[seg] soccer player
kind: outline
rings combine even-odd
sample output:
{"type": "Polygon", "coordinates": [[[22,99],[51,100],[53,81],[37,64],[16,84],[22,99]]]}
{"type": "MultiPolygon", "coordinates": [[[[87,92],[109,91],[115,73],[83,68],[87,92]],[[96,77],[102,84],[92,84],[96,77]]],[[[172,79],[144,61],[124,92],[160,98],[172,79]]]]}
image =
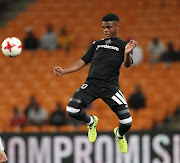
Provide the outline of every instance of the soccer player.
{"type": "Polygon", "coordinates": [[[4,148],[1,141],[1,137],[0,140],[0,163],[4,163],[8,160],[6,155],[4,151],[4,148]]]}
{"type": "Polygon", "coordinates": [[[130,67],[133,61],[132,58],[132,50],[137,46],[137,42],[135,40],[131,40],[127,43],[119,38],[118,34],[119,26],[119,17],[115,14],[111,13],[106,15],[102,19],[102,26],[105,38],[101,40],[95,41],[93,43],[89,48],[86,53],[82,58],[78,60],[68,67],[64,69],[58,66],[54,68],[54,72],[57,76],[61,76],[68,73],[74,72],[79,70],[89,63],[91,62],[89,73],[86,81],[73,95],[68,104],[66,110],[69,116],[76,119],[87,123],[89,129],[88,132],[88,137],[90,142],[94,142],[97,136],[96,127],[98,123],[98,117],[94,116],[88,115],[82,110],[87,106],[93,101],[100,98],[106,103],[107,103],[114,113],[116,114],[120,121],[120,125],[114,129],[114,133],[117,139],[119,148],[122,153],[127,153],[127,142],[125,138],[125,133],[130,129],[132,122],[132,118],[130,114],[127,102],[120,88],[118,80],[119,78],[119,70],[123,62],[125,67],[130,67]]]}

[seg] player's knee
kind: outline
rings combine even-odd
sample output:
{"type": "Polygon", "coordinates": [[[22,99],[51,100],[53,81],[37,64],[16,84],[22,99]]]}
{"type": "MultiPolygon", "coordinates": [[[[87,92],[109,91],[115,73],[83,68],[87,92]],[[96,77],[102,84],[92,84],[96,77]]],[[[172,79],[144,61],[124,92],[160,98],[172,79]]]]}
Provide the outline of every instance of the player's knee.
{"type": "Polygon", "coordinates": [[[75,118],[80,111],[80,109],[78,109],[71,107],[67,106],[66,109],[67,114],[71,117],[74,118],[75,118]]]}
{"type": "Polygon", "coordinates": [[[131,128],[132,122],[132,117],[130,117],[132,116],[128,117],[124,119],[120,119],[120,125],[123,126],[124,131],[126,132],[131,128]]]}
{"type": "MultiPolygon", "coordinates": [[[[116,115],[118,116],[119,120],[125,120],[126,123],[126,120],[124,119],[126,119],[130,120],[130,119],[127,118],[131,117],[130,112],[128,106],[126,105],[117,105],[119,106],[115,106],[112,108],[116,115]]],[[[132,122],[132,118],[131,118],[131,124],[132,122]]]]}
{"type": "Polygon", "coordinates": [[[78,97],[79,98],[73,97],[72,97],[69,102],[67,106],[73,108],[77,109],[81,109],[85,107],[86,105],[82,98],[78,97]]]}

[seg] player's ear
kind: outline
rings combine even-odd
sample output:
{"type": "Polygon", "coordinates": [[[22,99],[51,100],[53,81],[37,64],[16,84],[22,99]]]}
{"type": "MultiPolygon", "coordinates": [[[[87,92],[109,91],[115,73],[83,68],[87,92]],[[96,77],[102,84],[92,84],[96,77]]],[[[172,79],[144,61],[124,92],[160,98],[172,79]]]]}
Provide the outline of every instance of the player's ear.
{"type": "Polygon", "coordinates": [[[119,30],[120,26],[119,22],[118,24],[117,22],[117,30],[119,30]]]}

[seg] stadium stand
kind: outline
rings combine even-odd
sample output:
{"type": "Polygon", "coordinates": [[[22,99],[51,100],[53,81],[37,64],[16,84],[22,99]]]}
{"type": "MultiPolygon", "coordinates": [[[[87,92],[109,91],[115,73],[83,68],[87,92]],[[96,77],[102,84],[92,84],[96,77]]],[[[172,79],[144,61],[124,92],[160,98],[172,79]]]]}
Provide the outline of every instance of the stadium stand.
{"type": "MultiPolygon", "coordinates": [[[[41,105],[48,109],[48,113],[52,113],[55,102],[60,100],[65,112],[65,107],[74,91],[83,84],[87,76],[89,66],[77,72],[60,77],[56,77],[53,72],[54,66],[59,65],[66,67],[74,61],[82,56],[89,45],[90,40],[96,40],[103,38],[101,26],[101,17],[108,12],[113,12],[119,15],[120,19],[120,35],[122,39],[133,38],[138,41],[144,52],[144,62],[141,64],[129,69],[121,68],[120,83],[121,88],[126,98],[131,94],[136,84],[140,84],[147,97],[147,107],[136,111],[131,109],[133,120],[132,130],[148,130],[152,129],[155,123],[162,122],[166,116],[175,112],[175,107],[179,101],[180,65],[178,61],[173,63],[168,71],[164,63],[160,63],[150,68],[147,46],[154,36],[158,36],[164,43],[170,40],[174,42],[176,50],[180,45],[180,23],[176,20],[180,20],[180,13],[178,5],[178,1],[165,0],[163,4],[163,8],[161,8],[161,0],[154,1],[150,0],[146,1],[142,0],[137,1],[123,0],[120,2],[116,0],[108,1],[104,4],[102,0],[97,1],[95,0],[90,1],[84,0],[69,1],[61,0],[40,0],[35,3],[28,6],[27,11],[20,13],[16,19],[9,21],[6,27],[0,29],[1,36],[0,41],[9,36],[15,36],[22,40],[24,37],[24,30],[26,26],[31,25],[36,36],[40,38],[44,32],[46,24],[53,23],[57,34],[61,26],[65,26],[70,33],[74,36],[74,44],[67,58],[62,51],[56,50],[49,57],[48,52],[41,50],[36,50],[32,56],[30,51],[23,51],[21,55],[15,58],[8,58],[1,55],[0,64],[1,73],[0,78],[1,79],[0,86],[0,112],[1,122],[5,122],[0,127],[1,131],[8,132],[20,132],[18,128],[12,129],[8,128],[8,122],[11,116],[13,106],[18,105],[22,112],[30,95],[34,94],[41,105]]],[[[88,114],[96,114],[100,119],[98,126],[98,130],[111,130],[120,123],[112,111],[100,100],[95,101],[92,109],[88,110],[88,114]],[[107,118],[111,120],[106,121],[107,118]]],[[[45,126],[40,128],[33,126],[27,126],[22,129],[23,132],[36,132],[40,131],[45,132],[49,131],[53,132],[57,131],[85,131],[85,126],[77,127],[70,125],[66,125],[58,128],[50,126],[45,126]]]]}

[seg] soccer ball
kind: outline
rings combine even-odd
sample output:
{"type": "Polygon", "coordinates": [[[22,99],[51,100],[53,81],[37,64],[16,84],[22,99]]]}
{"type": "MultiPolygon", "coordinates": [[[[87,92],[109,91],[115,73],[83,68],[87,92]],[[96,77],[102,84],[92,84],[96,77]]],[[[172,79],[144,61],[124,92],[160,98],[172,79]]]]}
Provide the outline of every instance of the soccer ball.
{"type": "Polygon", "coordinates": [[[22,50],[22,44],[20,40],[18,38],[14,37],[9,37],[5,39],[2,43],[1,48],[4,55],[10,57],[15,57],[19,55],[20,55],[20,54],[22,50]]]}

